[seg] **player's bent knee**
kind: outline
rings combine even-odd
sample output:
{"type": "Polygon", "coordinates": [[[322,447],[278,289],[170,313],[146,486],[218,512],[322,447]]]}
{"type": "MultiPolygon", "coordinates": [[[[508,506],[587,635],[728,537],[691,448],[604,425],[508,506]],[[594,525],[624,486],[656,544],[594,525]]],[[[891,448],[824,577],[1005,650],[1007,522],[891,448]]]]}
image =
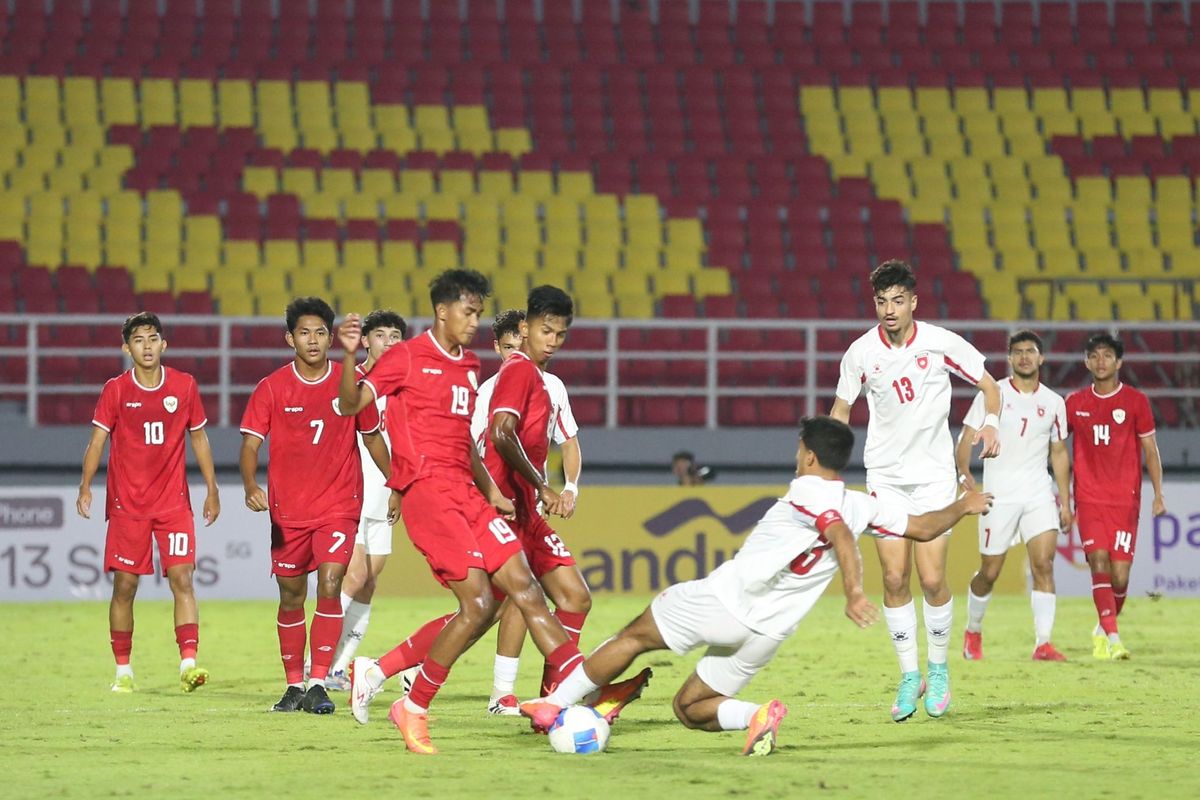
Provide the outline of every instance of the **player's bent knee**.
{"type": "Polygon", "coordinates": [[[489,594],[463,599],[460,604],[459,618],[473,630],[486,629],[491,623],[495,609],[495,599],[489,594]]]}
{"type": "Polygon", "coordinates": [[[693,729],[698,729],[703,727],[703,721],[695,719],[689,714],[690,705],[685,705],[678,693],[673,701],[673,709],[677,718],[686,728],[693,729]]]}

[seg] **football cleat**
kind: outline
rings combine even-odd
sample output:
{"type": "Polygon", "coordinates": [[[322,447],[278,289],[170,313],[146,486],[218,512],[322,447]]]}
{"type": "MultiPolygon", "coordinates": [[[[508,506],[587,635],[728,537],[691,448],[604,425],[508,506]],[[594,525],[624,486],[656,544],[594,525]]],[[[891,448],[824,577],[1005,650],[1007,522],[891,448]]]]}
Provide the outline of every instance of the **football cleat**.
{"type": "Polygon", "coordinates": [[[196,689],[206,684],[209,677],[209,671],[203,668],[194,666],[180,672],[180,680],[181,690],[186,693],[192,692],[196,689]]]}
{"type": "Polygon", "coordinates": [[[617,720],[621,711],[631,703],[639,698],[653,675],[652,671],[648,666],[632,678],[603,687],[599,691],[599,696],[592,705],[593,709],[603,717],[610,725],[617,720]]]}
{"type": "Polygon", "coordinates": [[[974,632],[967,630],[964,634],[963,648],[962,653],[965,660],[983,660],[982,640],[982,636],[981,632],[974,632]]]}
{"type": "Polygon", "coordinates": [[[334,713],[335,705],[328,695],[324,686],[316,684],[309,687],[302,699],[300,707],[305,712],[322,715],[334,713]]]}
{"type": "Polygon", "coordinates": [[[1104,632],[1097,626],[1093,631],[1092,635],[1093,647],[1093,658],[1100,660],[1109,660],[1109,655],[1108,638],[1104,632]]]}
{"type": "Polygon", "coordinates": [[[1067,661],[1066,657],[1049,642],[1045,642],[1036,647],[1032,655],[1032,660],[1045,661],[1067,661]]]}
{"type": "Polygon", "coordinates": [[[122,675],[116,677],[110,687],[110,690],[115,693],[134,693],[137,689],[132,675],[122,675]]]}
{"type": "Polygon", "coordinates": [[[919,671],[903,673],[891,712],[892,717],[895,722],[902,722],[913,716],[917,709],[917,702],[925,693],[926,685],[919,671]]]}
{"type": "Polygon", "coordinates": [[[365,657],[355,657],[351,663],[349,680],[350,684],[349,703],[352,715],[359,724],[367,725],[369,717],[369,704],[382,687],[382,679],[376,688],[368,678],[368,673],[372,670],[379,671],[378,662],[365,657]]]}
{"type": "Polygon", "coordinates": [[[517,697],[511,693],[497,698],[494,697],[489,700],[488,709],[488,713],[492,715],[507,716],[520,716],[519,702],[517,697]]]}
{"type": "Polygon", "coordinates": [[[402,694],[406,695],[410,693],[414,681],[421,668],[422,664],[418,664],[402,671],[396,676],[400,679],[402,694]]]}
{"type": "Polygon", "coordinates": [[[950,683],[947,664],[938,664],[928,663],[927,688],[924,699],[924,703],[927,714],[932,717],[937,718],[944,716],[949,709],[951,701],[950,683]]]}
{"type": "Polygon", "coordinates": [[[562,708],[543,699],[538,699],[520,704],[519,709],[520,714],[531,720],[531,728],[535,731],[541,733],[547,733],[561,712],[562,708]]]}
{"type": "Polygon", "coordinates": [[[1108,643],[1108,655],[1111,660],[1129,660],[1131,656],[1130,652],[1123,643],[1118,641],[1108,643]]]}
{"type": "Polygon", "coordinates": [[[408,711],[405,705],[405,696],[394,702],[389,712],[389,718],[402,735],[407,749],[413,753],[425,755],[437,754],[437,748],[432,744],[428,731],[428,716],[423,713],[419,714],[408,711]]]}
{"type": "Polygon", "coordinates": [[[305,696],[304,689],[298,686],[288,686],[283,696],[271,709],[272,712],[293,712],[300,709],[301,703],[305,696]]]}
{"type": "Polygon", "coordinates": [[[779,725],[788,713],[786,706],[777,700],[773,700],[759,707],[752,718],[748,730],[746,743],[742,750],[742,755],[749,756],[764,756],[774,752],[779,725]]]}
{"type": "Polygon", "coordinates": [[[325,683],[327,691],[348,691],[350,684],[348,676],[345,670],[337,670],[339,671],[329,673],[326,678],[325,683]]]}

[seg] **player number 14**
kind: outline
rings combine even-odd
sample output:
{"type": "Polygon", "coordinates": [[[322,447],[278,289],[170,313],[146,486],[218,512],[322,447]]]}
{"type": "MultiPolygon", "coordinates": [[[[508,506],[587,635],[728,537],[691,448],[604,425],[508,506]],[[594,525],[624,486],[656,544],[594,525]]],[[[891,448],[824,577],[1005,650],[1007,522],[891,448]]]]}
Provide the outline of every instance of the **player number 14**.
{"type": "Polygon", "coordinates": [[[1110,428],[1108,424],[1093,424],[1094,440],[1094,445],[1099,447],[1102,443],[1106,446],[1110,444],[1110,428]]]}

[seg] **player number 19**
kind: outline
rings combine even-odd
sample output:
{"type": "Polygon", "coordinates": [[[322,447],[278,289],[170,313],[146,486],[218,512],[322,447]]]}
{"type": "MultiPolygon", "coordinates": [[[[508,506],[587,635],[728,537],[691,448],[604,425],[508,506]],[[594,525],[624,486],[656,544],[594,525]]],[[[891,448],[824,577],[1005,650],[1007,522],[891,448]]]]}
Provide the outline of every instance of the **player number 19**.
{"type": "Polygon", "coordinates": [[[459,386],[451,386],[452,396],[451,413],[456,415],[467,416],[469,413],[469,405],[470,395],[467,387],[459,386]]]}

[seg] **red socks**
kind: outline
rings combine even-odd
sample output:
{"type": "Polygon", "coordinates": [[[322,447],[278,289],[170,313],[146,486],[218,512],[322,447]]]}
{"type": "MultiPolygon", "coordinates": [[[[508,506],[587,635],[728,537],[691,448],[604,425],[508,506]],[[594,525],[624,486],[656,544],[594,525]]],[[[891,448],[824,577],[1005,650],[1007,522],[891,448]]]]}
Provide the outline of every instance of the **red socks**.
{"type": "Polygon", "coordinates": [[[583,663],[584,658],[576,643],[569,640],[547,656],[543,677],[543,688],[547,686],[556,687],[570,672],[583,663]]]}
{"type": "MultiPolygon", "coordinates": [[[[569,643],[575,646],[577,653],[581,631],[587,616],[587,612],[571,612],[556,608],[554,614],[562,625],[569,638],[569,643]]],[[[548,658],[543,671],[541,688],[542,696],[548,696],[554,689],[563,676],[551,664],[548,658]]]]}
{"type": "Polygon", "coordinates": [[[303,683],[303,666],[306,638],[304,608],[287,611],[280,608],[277,614],[277,628],[281,657],[285,671],[286,680],[289,685],[303,683]]]}
{"type": "Polygon", "coordinates": [[[343,615],[340,598],[328,598],[318,597],[310,634],[310,646],[309,650],[311,659],[310,677],[319,680],[325,679],[332,663],[334,653],[342,631],[343,615]]]}
{"type": "Polygon", "coordinates": [[[181,659],[195,659],[198,647],[198,623],[188,623],[175,626],[176,641],[178,645],[181,659]]]}
{"type": "Polygon", "coordinates": [[[118,631],[110,629],[110,642],[115,661],[118,666],[128,665],[130,662],[130,658],[132,647],[132,631],[118,631]]]}
{"type": "Polygon", "coordinates": [[[1103,631],[1107,634],[1117,633],[1117,624],[1116,620],[1117,610],[1116,602],[1112,588],[1110,573],[1092,573],[1092,586],[1093,600],[1098,613],[1099,623],[1103,631]]]}
{"type": "Polygon", "coordinates": [[[1115,605],[1115,612],[1118,616],[1122,611],[1126,598],[1126,592],[1117,593],[1115,589],[1113,594],[1115,605]]]}
{"type": "Polygon", "coordinates": [[[407,698],[414,704],[421,708],[427,709],[448,676],[449,669],[430,659],[426,658],[414,681],[407,698]]]}
{"type": "Polygon", "coordinates": [[[433,643],[455,614],[449,614],[427,622],[406,640],[378,660],[379,666],[385,677],[391,677],[407,669],[427,661],[428,652],[433,643]]]}

